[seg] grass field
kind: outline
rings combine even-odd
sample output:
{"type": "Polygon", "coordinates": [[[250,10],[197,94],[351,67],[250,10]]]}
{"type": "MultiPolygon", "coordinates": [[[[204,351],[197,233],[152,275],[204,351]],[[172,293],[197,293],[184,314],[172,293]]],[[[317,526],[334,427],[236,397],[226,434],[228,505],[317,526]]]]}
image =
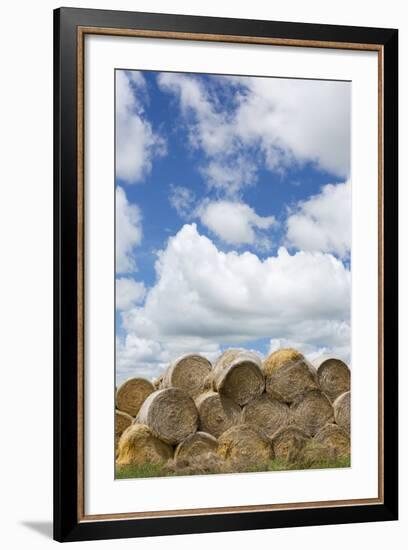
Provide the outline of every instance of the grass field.
{"type": "MultiPolygon", "coordinates": [[[[245,472],[281,471],[290,470],[320,469],[333,468],[341,468],[350,467],[350,457],[342,457],[332,460],[326,460],[316,461],[312,464],[300,463],[293,463],[289,464],[281,461],[275,460],[270,461],[267,468],[248,468],[245,472]]],[[[184,473],[174,473],[170,474],[162,473],[162,466],[151,464],[144,464],[142,465],[134,465],[116,466],[116,479],[142,478],[157,477],[165,477],[177,475],[187,475],[184,473]]]]}

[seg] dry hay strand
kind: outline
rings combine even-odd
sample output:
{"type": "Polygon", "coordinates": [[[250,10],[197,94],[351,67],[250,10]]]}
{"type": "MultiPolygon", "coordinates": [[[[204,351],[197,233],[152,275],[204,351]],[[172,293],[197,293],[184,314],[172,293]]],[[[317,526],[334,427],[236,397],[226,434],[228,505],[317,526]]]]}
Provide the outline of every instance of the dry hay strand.
{"type": "Polygon", "coordinates": [[[180,459],[175,458],[168,461],[161,471],[162,474],[167,475],[196,475],[213,474],[226,472],[226,466],[224,460],[219,457],[216,453],[211,451],[198,456],[180,459]]]}
{"type": "Polygon", "coordinates": [[[309,439],[306,433],[296,426],[288,426],[280,429],[273,435],[272,442],[275,458],[288,463],[294,463],[298,460],[309,439]]]}
{"type": "Polygon", "coordinates": [[[290,404],[300,395],[306,391],[319,388],[316,371],[300,352],[292,348],[288,348],[278,350],[269,355],[263,362],[263,369],[266,379],[266,391],[274,398],[290,404]]]}
{"type": "Polygon", "coordinates": [[[344,393],[337,398],[333,404],[334,412],[334,416],[336,423],[348,433],[350,433],[350,419],[351,409],[350,411],[351,403],[351,395],[350,391],[344,393]]]}
{"type": "Polygon", "coordinates": [[[241,410],[240,406],[227,396],[211,391],[200,395],[196,400],[196,405],[199,416],[199,429],[212,435],[218,438],[221,434],[240,421],[241,415],[241,410]]]}
{"type": "Polygon", "coordinates": [[[158,439],[147,426],[136,423],[128,427],[123,433],[120,438],[118,446],[117,464],[122,465],[135,464],[139,465],[147,463],[154,464],[165,464],[173,455],[173,450],[171,446],[158,439]]]}
{"type": "Polygon", "coordinates": [[[258,355],[251,352],[239,350],[228,350],[232,353],[224,353],[222,358],[218,361],[214,370],[214,387],[220,393],[229,397],[242,406],[263,393],[265,386],[265,381],[261,366],[261,361],[258,355]]]}
{"type": "Polygon", "coordinates": [[[346,456],[350,455],[350,438],[347,432],[336,424],[326,424],[314,437],[314,441],[317,443],[322,444],[333,449],[337,457],[342,456],[346,456]]]}
{"type": "Polygon", "coordinates": [[[271,442],[263,432],[253,426],[246,424],[242,424],[232,427],[221,435],[218,441],[218,455],[226,461],[233,465],[233,470],[238,471],[253,467],[261,467],[267,464],[269,460],[273,459],[273,450],[271,442]]]}
{"type": "Polygon", "coordinates": [[[313,436],[326,424],[334,421],[333,408],[328,398],[319,390],[310,390],[299,396],[291,405],[291,423],[297,426],[305,432],[309,436],[313,436]]]}
{"type": "Polygon", "coordinates": [[[138,414],[142,404],[149,395],[154,392],[154,387],[152,383],[144,378],[135,377],[127,380],[120,385],[116,393],[116,407],[120,410],[134,417],[138,414]]]}
{"type": "Polygon", "coordinates": [[[266,435],[270,437],[280,428],[288,424],[289,418],[289,409],[288,405],[273,398],[269,395],[265,393],[249,402],[244,408],[242,412],[242,418],[243,422],[260,428],[266,435]]]}
{"type": "Polygon", "coordinates": [[[212,364],[204,357],[197,354],[189,354],[181,357],[171,364],[163,375],[160,388],[180,388],[194,398],[204,391],[208,382],[208,377],[212,370],[212,364]]]}
{"type": "Polygon", "coordinates": [[[177,460],[187,459],[191,460],[205,454],[212,452],[216,453],[218,444],[216,437],[204,432],[196,432],[188,437],[178,445],[175,451],[174,458],[177,460]]]}
{"type": "Polygon", "coordinates": [[[350,369],[342,360],[331,357],[322,358],[314,362],[314,365],[317,369],[317,375],[321,390],[327,395],[332,402],[340,395],[350,390],[350,369]]]}
{"type": "Polygon", "coordinates": [[[137,422],[147,425],[151,429],[153,434],[164,442],[175,446],[187,437],[197,431],[198,423],[198,413],[193,400],[189,395],[180,389],[176,388],[168,388],[166,389],[158,390],[151,394],[143,404],[137,417],[137,422]]]}

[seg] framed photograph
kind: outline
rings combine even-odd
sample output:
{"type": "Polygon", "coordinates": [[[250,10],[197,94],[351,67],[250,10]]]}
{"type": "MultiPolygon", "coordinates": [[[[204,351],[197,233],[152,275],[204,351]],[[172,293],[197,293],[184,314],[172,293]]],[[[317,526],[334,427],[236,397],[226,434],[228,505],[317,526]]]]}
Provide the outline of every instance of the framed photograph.
{"type": "Polygon", "coordinates": [[[55,245],[54,496],[54,538],[66,541],[391,520],[398,514],[397,409],[397,184],[398,30],[174,15],[62,8],[54,13],[54,241],[55,245]]]}

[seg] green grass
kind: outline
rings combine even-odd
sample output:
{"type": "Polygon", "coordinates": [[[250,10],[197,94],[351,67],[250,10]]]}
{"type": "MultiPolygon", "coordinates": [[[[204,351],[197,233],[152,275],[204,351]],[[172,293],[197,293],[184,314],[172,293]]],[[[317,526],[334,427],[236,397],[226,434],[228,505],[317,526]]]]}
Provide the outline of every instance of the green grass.
{"type": "MultiPolygon", "coordinates": [[[[245,472],[283,471],[292,470],[340,468],[350,467],[350,457],[340,457],[332,460],[325,459],[318,461],[314,461],[312,464],[308,463],[288,463],[277,460],[271,460],[266,468],[262,467],[258,468],[246,468],[245,472]]],[[[116,466],[116,479],[144,478],[180,475],[187,475],[182,472],[179,474],[170,474],[162,473],[162,466],[153,464],[144,464],[142,465],[136,465],[116,466]]]]}

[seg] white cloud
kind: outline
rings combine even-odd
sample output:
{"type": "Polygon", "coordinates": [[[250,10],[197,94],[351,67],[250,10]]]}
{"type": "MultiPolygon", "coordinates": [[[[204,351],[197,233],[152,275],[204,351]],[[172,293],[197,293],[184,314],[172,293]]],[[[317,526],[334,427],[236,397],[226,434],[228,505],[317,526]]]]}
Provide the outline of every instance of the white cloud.
{"type": "Polygon", "coordinates": [[[266,164],[272,169],[283,167],[290,162],[314,162],[321,169],[345,177],[349,175],[350,155],[350,83],[330,81],[263,78],[250,78],[247,92],[236,114],[235,122],[238,134],[246,141],[258,140],[265,154],[266,164]]]}
{"type": "Polygon", "coordinates": [[[313,163],[317,168],[344,177],[348,177],[350,168],[350,84],[346,82],[250,77],[215,77],[209,82],[221,84],[229,97],[228,108],[213,88],[195,77],[171,73],[161,73],[157,80],[163,90],[171,93],[178,98],[182,114],[188,130],[191,145],[202,150],[207,157],[207,163],[201,167],[202,173],[208,177],[208,184],[233,196],[238,194],[243,187],[254,183],[257,177],[256,170],[262,165],[270,170],[281,172],[293,164],[313,163]]]}
{"type": "Polygon", "coordinates": [[[173,237],[169,239],[166,249],[161,252],[156,263],[157,283],[148,292],[143,306],[131,308],[122,314],[122,324],[127,334],[118,353],[118,364],[120,373],[137,365],[136,357],[140,351],[158,344],[151,356],[143,355],[143,367],[153,377],[168,362],[184,351],[201,351],[207,355],[216,354],[220,343],[231,345],[245,345],[262,338],[278,339],[284,338],[319,347],[333,347],[340,342],[347,350],[349,345],[350,273],[333,255],[316,252],[300,252],[291,255],[282,247],[277,254],[262,261],[253,253],[220,252],[210,239],[199,234],[195,224],[186,225],[173,237]]]}
{"type": "Polygon", "coordinates": [[[141,222],[142,218],[140,210],[137,205],[129,203],[124,190],[119,185],[116,189],[116,273],[126,273],[136,270],[136,263],[133,254],[134,248],[141,243],[142,237],[142,231],[141,222]]]}
{"type": "Polygon", "coordinates": [[[193,205],[195,200],[195,196],[192,190],[186,187],[180,186],[170,185],[170,194],[169,199],[170,203],[176,210],[180,217],[184,218],[188,218],[192,216],[193,205]]]}
{"type": "Polygon", "coordinates": [[[130,184],[142,181],[151,170],[152,160],[155,155],[161,155],[165,153],[165,143],[162,137],[154,133],[151,125],[144,114],[143,104],[147,96],[146,84],[142,74],[136,71],[128,71],[118,70],[116,74],[116,176],[127,183],[130,184]]]}
{"type": "Polygon", "coordinates": [[[351,240],[352,215],[351,206],[351,186],[350,182],[333,185],[329,184],[324,186],[319,194],[299,203],[295,211],[287,218],[287,238],[288,244],[297,248],[310,251],[315,250],[334,253],[344,259],[350,254],[351,240]]]}
{"type": "Polygon", "coordinates": [[[125,310],[129,309],[142,301],[145,295],[146,291],[144,284],[141,282],[135,281],[134,279],[121,277],[123,278],[117,278],[115,283],[116,293],[116,308],[119,310],[125,310]]]}
{"type": "Polygon", "coordinates": [[[199,216],[202,223],[221,239],[226,243],[236,245],[247,244],[256,245],[258,241],[265,242],[265,239],[260,236],[258,231],[268,229],[277,223],[273,216],[261,217],[251,207],[244,203],[221,200],[220,201],[206,202],[199,208],[199,216]]]}

